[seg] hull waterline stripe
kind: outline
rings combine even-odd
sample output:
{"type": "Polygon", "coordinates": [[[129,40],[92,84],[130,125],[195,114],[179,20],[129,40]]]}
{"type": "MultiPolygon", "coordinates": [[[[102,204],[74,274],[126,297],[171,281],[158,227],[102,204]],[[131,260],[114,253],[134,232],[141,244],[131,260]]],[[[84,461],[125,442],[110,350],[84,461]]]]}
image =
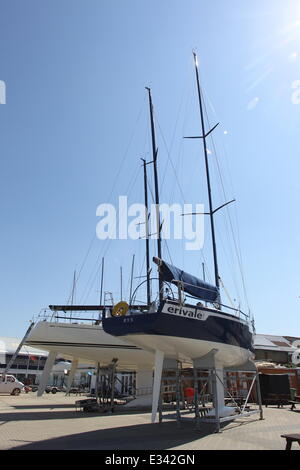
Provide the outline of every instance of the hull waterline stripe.
{"type": "Polygon", "coordinates": [[[26,342],[26,344],[31,345],[49,345],[67,347],[75,347],[92,348],[113,349],[122,349],[141,350],[141,348],[135,346],[127,345],[120,345],[102,344],[80,343],[70,343],[62,342],[40,341],[32,341],[30,340],[26,342]]]}

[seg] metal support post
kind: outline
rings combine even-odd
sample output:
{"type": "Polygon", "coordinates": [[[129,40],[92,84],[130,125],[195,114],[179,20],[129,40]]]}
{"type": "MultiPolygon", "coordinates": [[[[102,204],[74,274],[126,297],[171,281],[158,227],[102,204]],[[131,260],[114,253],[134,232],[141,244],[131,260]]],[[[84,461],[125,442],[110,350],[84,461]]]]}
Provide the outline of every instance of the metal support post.
{"type": "Polygon", "coordinates": [[[72,385],[74,378],[78,365],[78,359],[74,358],[72,360],[72,364],[70,372],[68,378],[66,390],[65,395],[68,395],[72,385]]]}
{"type": "Polygon", "coordinates": [[[257,372],[256,377],[256,389],[258,401],[260,412],[260,420],[263,420],[263,412],[262,403],[261,394],[260,385],[259,376],[259,372],[257,372]]]}
{"type": "Polygon", "coordinates": [[[199,430],[200,428],[200,414],[199,410],[198,393],[198,369],[194,366],[193,370],[194,384],[194,397],[195,415],[196,429],[199,430]]]}
{"type": "Polygon", "coordinates": [[[176,375],[176,415],[177,425],[180,429],[181,425],[181,421],[180,406],[180,381],[181,383],[180,376],[179,365],[177,362],[176,375]]]}
{"type": "Polygon", "coordinates": [[[213,395],[215,414],[216,428],[215,432],[218,433],[220,430],[220,425],[219,406],[218,392],[217,381],[218,379],[216,370],[214,367],[211,372],[212,374],[212,381],[213,395]]]}

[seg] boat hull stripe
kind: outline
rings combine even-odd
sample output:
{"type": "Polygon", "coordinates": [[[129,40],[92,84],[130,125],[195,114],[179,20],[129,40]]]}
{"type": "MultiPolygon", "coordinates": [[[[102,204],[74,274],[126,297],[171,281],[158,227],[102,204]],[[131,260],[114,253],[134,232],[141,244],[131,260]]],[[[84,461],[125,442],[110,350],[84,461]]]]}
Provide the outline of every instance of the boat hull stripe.
{"type": "Polygon", "coordinates": [[[36,345],[34,346],[41,345],[53,346],[66,347],[92,348],[109,349],[114,349],[138,350],[142,349],[138,347],[133,345],[122,345],[102,344],[80,343],[61,342],[45,341],[31,341],[31,340],[26,342],[26,344],[31,345],[36,345]]]}

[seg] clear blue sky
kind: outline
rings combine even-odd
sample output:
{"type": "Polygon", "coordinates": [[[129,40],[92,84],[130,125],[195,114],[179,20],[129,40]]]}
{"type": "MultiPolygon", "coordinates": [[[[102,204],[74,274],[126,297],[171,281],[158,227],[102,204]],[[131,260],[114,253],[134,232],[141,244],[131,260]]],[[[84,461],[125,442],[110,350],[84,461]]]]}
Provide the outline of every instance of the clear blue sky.
{"type": "MultiPolygon", "coordinates": [[[[178,177],[187,202],[206,202],[201,148],[199,142],[183,141],[182,136],[197,133],[199,127],[191,50],[197,50],[210,123],[221,122],[214,138],[228,199],[237,198],[235,207],[230,208],[234,229],[238,228],[248,300],[256,320],[257,332],[300,336],[299,235],[299,140],[300,106],[292,102],[292,83],[300,78],[300,5],[298,0],[188,0],[184,2],[177,0],[46,0],[2,1],[0,8],[0,80],[5,81],[7,89],[6,104],[0,106],[0,201],[1,225],[0,304],[2,336],[22,336],[31,317],[47,305],[66,302],[69,296],[74,269],[80,270],[97,225],[96,208],[101,202],[114,202],[119,194],[130,194],[131,202],[143,202],[142,175],[139,163],[140,156],[149,157],[148,115],[145,86],[151,85],[157,120],[161,192],[163,202],[183,202],[172,166],[176,166],[178,177]]],[[[132,254],[136,254],[137,270],[141,268],[144,246],[142,241],[114,241],[107,244],[95,239],[77,283],[76,301],[95,303],[99,297],[99,262],[104,253],[106,261],[105,289],[113,291],[117,301],[119,293],[119,266],[123,266],[126,291],[132,254]]],[[[239,276],[221,216],[217,215],[221,276],[234,299],[239,276]]],[[[170,242],[169,249],[174,263],[195,274],[200,274],[202,258],[198,253],[183,253],[181,242],[170,242]]],[[[220,194],[214,149],[210,146],[215,205],[224,201],[220,194]]],[[[210,242],[207,223],[204,253],[209,263],[210,242]]]]}

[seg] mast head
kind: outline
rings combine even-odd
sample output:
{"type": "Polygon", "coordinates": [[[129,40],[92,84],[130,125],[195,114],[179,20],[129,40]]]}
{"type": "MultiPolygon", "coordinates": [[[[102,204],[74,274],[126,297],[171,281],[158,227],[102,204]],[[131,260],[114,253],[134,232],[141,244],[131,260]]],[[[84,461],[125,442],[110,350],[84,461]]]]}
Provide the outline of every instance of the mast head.
{"type": "Polygon", "coordinates": [[[196,67],[198,68],[198,59],[197,55],[195,51],[193,51],[194,62],[196,67]]]}

